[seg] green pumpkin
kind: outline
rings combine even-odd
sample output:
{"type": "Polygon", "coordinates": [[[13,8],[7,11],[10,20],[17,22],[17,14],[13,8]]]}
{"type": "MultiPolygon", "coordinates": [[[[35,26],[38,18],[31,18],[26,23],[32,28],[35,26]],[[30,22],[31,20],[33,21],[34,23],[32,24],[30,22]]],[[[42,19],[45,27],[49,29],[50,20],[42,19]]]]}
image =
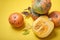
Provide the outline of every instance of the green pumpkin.
{"type": "Polygon", "coordinates": [[[39,14],[46,14],[49,10],[51,7],[51,1],[49,0],[34,0],[32,7],[33,11],[39,14]]]}

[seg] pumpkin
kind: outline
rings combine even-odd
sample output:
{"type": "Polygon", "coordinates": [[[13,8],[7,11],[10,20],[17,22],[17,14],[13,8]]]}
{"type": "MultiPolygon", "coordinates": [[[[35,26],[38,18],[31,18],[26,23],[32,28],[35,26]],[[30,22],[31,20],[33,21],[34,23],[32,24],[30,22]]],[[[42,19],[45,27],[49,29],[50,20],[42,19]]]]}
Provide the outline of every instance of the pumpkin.
{"type": "Polygon", "coordinates": [[[54,11],[49,14],[50,19],[54,22],[55,27],[58,26],[60,26],[60,12],[58,11],[54,11]]]}
{"type": "Polygon", "coordinates": [[[17,27],[22,27],[24,23],[24,19],[22,15],[19,13],[14,13],[10,15],[9,18],[9,22],[12,26],[17,27]]]}
{"type": "Polygon", "coordinates": [[[34,0],[32,5],[32,9],[34,13],[35,12],[39,14],[47,14],[49,10],[51,7],[51,1],[49,0],[34,0]]]}
{"type": "Polygon", "coordinates": [[[54,28],[54,23],[53,22],[49,20],[48,16],[41,16],[33,22],[33,27],[32,27],[34,32],[36,35],[37,36],[40,38],[44,38],[50,35],[51,31],[52,32],[54,28]]]}

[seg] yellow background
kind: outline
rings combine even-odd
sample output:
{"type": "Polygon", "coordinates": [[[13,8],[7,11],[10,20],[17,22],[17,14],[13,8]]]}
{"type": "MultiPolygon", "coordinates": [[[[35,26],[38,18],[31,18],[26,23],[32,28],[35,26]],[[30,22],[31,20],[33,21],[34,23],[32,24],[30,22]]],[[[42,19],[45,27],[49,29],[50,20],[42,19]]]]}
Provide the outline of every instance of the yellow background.
{"type": "MultiPolygon", "coordinates": [[[[0,40],[60,40],[60,27],[54,29],[51,35],[46,38],[42,39],[40,39],[34,35],[33,31],[31,30],[33,29],[30,29],[30,33],[28,35],[24,35],[22,34],[23,32],[24,31],[12,28],[8,21],[8,19],[9,15],[15,12],[19,12],[20,13],[26,8],[30,6],[31,6],[32,2],[32,0],[0,0],[0,40]]],[[[52,4],[52,6],[50,10],[50,12],[53,11],[60,11],[60,0],[51,0],[52,4]]],[[[28,20],[27,23],[30,19],[30,23],[29,21],[30,25],[32,25],[32,21],[33,22],[31,18],[26,20],[28,20]]]]}

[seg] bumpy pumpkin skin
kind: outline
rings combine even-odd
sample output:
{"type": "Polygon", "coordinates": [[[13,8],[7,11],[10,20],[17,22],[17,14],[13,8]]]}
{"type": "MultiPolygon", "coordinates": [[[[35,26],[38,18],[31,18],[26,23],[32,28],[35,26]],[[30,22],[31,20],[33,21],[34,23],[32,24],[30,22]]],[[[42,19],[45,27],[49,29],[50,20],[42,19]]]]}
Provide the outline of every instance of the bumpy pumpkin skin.
{"type": "Polygon", "coordinates": [[[48,12],[51,7],[51,1],[49,0],[34,0],[32,6],[33,11],[39,14],[46,14],[48,12]]]}

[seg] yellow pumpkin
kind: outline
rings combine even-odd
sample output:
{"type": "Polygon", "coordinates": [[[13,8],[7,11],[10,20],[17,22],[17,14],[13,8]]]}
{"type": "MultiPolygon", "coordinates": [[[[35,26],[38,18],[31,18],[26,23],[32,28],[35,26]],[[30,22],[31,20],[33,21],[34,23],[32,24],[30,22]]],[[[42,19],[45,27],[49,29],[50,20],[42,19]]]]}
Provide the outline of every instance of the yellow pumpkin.
{"type": "Polygon", "coordinates": [[[33,30],[36,35],[41,38],[45,38],[46,37],[51,33],[54,28],[54,23],[52,21],[51,22],[47,16],[40,16],[39,18],[34,21],[33,26],[33,30]]]}

